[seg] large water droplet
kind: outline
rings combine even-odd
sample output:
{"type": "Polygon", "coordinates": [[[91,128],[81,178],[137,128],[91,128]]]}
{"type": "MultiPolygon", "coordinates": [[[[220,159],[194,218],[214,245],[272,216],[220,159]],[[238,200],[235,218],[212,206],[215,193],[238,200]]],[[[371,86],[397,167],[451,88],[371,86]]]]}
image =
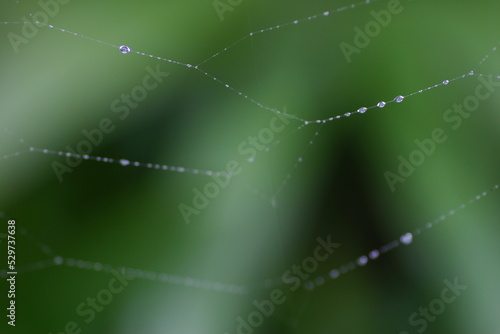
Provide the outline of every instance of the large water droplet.
{"type": "Polygon", "coordinates": [[[386,102],[382,101],[378,103],[377,106],[377,107],[382,108],[384,108],[386,106],[386,102]]]}
{"type": "Polygon", "coordinates": [[[123,54],[127,54],[131,52],[131,48],[125,45],[123,45],[119,47],[119,49],[123,54]]]}
{"type": "Polygon", "coordinates": [[[443,83],[443,85],[448,85],[449,84],[449,80],[444,80],[443,83]]]}
{"type": "Polygon", "coordinates": [[[362,107],[363,108],[360,108],[357,110],[359,114],[360,112],[361,114],[366,112],[367,110],[367,108],[366,107],[362,107]]]}
{"type": "Polygon", "coordinates": [[[403,102],[404,98],[405,97],[400,95],[398,96],[393,100],[398,103],[399,103],[403,102]]]}

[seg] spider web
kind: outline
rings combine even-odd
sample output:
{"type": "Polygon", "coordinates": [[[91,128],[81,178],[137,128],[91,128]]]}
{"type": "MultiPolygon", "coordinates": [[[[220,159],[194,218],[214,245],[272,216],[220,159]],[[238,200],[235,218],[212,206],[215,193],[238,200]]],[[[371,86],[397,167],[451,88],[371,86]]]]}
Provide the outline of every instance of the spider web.
{"type": "MultiPolygon", "coordinates": [[[[91,324],[82,326],[84,332],[134,332],[141,318],[147,319],[148,332],[235,332],[237,316],[252,312],[252,300],[266,298],[271,287],[282,286],[281,273],[311,254],[316,237],[330,235],[343,246],[289,298],[289,302],[255,332],[322,332],[336,330],[368,331],[363,325],[342,320],[381,303],[384,307],[363,318],[367,323],[382,318],[379,331],[409,330],[407,315],[439,295],[443,278],[459,276],[484,288],[474,296],[494,308],[494,299],[481,297],[492,285],[489,270],[494,264],[497,212],[492,194],[475,211],[469,206],[498,188],[495,157],[498,95],[493,95],[459,130],[446,132],[450,138],[392,194],[383,173],[397,168],[397,156],[412,153],[415,138],[427,138],[434,128],[443,126],[443,111],[473,93],[479,78],[498,78],[496,46],[499,38],[480,16],[489,10],[463,5],[461,11],[471,11],[470,34],[442,44],[443,37],[460,35],[442,24],[435,39],[416,31],[427,23],[417,14],[432,13],[436,21],[455,5],[401,2],[406,9],[348,64],[337,45],[353,39],[352,27],[371,21],[370,10],[384,10],[386,2],[365,2],[321,4],[240,4],[222,25],[211,15],[193,13],[188,6],[151,4],[146,13],[163,13],[150,19],[128,6],[116,13],[116,4],[68,3],[16,54],[5,38],[2,47],[3,90],[2,108],[4,189],[16,189],[3,194],[4,211],[19,222],[21,232],[35,249],[22,251],[19,281],[25,279],[24,291],[38,300],[37,312],[29,313],[39,323],[46,314],[41,304],[79,287],[53,309],[61,313],[42,326],[54,332],[75,317],[74,306],[103,288],[106,282],[96,272],[110,273],[113,268],[143,280],[119,297],[91,324]],[[178,206],[192,201],[194,188],[201,189],[216,176],[225,176],[226,163],[237,160],[243,171],[186,226],[178,206]],[[149,68],[159,67],[170,74],[122,123],[111,110],[112,101],[141,83],[149,68]],[[65,150],[83,140],[82,129],[94,129],[104,117],[112,119],[116,128],[86,157],[65,150]],[[286,127],[251,160],[238,152],[237,146],[269,126],[274,118],[280,118],[286,127]],[[420,247],[387,254],[394,257],[367,266],[375,259],[430,229],[420,247]],[[84,160],[59,183],[52,165],[70,157],[84,160]],[[485,250],[467,254],[461,246],[468,235],[485,250]],[[192,304],[209,305],[215,302],[219,311],[194,310],[192,304]],[[83,9],[95,15],[95,27],[77,13],[83,9]],[[53,287],[51,294],[42,294],[34,282],[53,287]],[[202,20],[195,28],[174,17],[202,20]],[[67,277],[68,284],[55,288],[53,278],[67,277]],[[363,266],[344,281],[336,278],[363,266]],[[446,219],[453,226],[431,228],[446,219]],[[120,45],[131,47],[131,53],[121,54],[120,45]],[[428,289],[428,298],[419,298],[419,291],[428,289]],[[388,296],[372,296],[378,288],[388,296]],[[394,297],[409,288],[417,291],[394,297]],[[481,260],[481,266],[463,257],[481,260]],[[121,314],[113,320],[112,309],[121,314]],[[459,171],[450,177],[450,167],[459,171]],[[428,283],[419,287],[418,279],[428,283]]],[[[18,32],[25,20],[39,10],[36,3],[10,3],[5,5],[4,30],[18,32]]],[[[466,330],[469,325],[454,321],[452,311],[447,311],[433,328],[466,330]]],[[[486,311],[473,322],[486,324],[483,328],[494,328],[496,319],[486,311]]],[[[471,314],[466,301],[460,301],[459,312],[471,314]]],[[[38,329],[20,321],[27,333],[38,329]]],[[[193,1],[198,7],[211,8],[211,4],[193,1]]]]}

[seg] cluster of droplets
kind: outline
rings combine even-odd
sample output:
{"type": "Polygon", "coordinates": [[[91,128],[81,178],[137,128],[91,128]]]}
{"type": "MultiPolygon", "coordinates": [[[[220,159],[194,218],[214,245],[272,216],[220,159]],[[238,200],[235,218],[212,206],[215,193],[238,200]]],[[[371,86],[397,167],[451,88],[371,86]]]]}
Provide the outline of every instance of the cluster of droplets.
{"type": "MultiPolygon", "coordinates": [[[[430,229],[434,226],[438,224],[474,203],[482,199],[500,188],[500,185],[494,185],[489,191],[485,191],[475,196],[468,201],[449,211],[445,214],[441,215],[432,221],[426,223],[420,228],[415,229],[413,232],[408,232],[400,236],[400,238],[392,241],[380,247],[369,252],[368,254],[360,256],[355,260],[329,271],[328,276],[330,279],[334,279],[355,269],[358,267],[362,267],[368,264],[370,260],[376,260],[376,259],[401,245],[409,245],[414,241],[415,237],[420,235],[425,231],[430,229]]],[[[319,276],[304,283],[304,286],[308,291],[322,285],[327,281],[325,276],[319,276]]]]}

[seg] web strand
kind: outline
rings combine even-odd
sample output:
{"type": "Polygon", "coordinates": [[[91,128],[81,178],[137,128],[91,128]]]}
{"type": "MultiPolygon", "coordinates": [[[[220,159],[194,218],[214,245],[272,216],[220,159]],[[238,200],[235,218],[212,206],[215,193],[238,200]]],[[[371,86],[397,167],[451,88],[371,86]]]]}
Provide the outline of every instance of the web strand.
{"type": "MultiPolygon", "coordinates": [[[[263,280],[259,283],[248,286],[210,281],[140,269],[105,264],[53,255],[57,254],[49,247],[28,234],[25,228],[20,232],[47,255],[51,255],[51,258],[23,266],[18,267],[18,273],[27,273],[58,266],[63,266],[98,272],[109,272],[116,270],[133,277],[157,282],[170,283],[183,286],[237,294],[247,294],[251,292],[283,285],[281,277],[269,278],[263,280]]],[[[363,267],[402,245],[409,245],[420,235],[448,219],[452,218],[467,208],[497,191],[500,186],[497,184],[475,196],[458,206],[442,214],[412,231],[402,234],[400,238],[391,241],[338,267],[331,269],[327,275],[320,275],[303,283],[303,288],[310,291],[357,269],[363,267]]],[[[6,277],[6,269],[0,272],[0,277],[6,277]]],[[[4,214],[0,212],[0,218],[4,218],[4,214]]]]}
{"type": "MultiPolygon", "coordinates": [[[[475,196],[466,202],[428,222],[412,232],[405,233],[398,239],[396,239],[378,248],[373,250],[366,254],[360,256],[356,259],[345,264],[337,268],[333,268],[328,275],[328,279],[335,279],[357,268],[366,266],[368,263],[377,259],[381,256],[397,248],[401,245],[410,245],[414,240],[414,238],[431,229],[438,224],[446,220],[451,218],[476,202],[497,191],[500,187],[500,185],[495,185],[488,190],[475,196]]],[[[323,276],[317,276],[315,279],[305,282],[304,286],[307,290],[311,290],[322,285],[328,281],[327,277],[323,276]]]]}
{"type": "MultiPolygon", "coordinates": [[[[491,75],[483,74],[477,74],[473,71],[471,71],[466,74],[450,79],[443,80],[442,82],[414,92],[404,96],[400,95],[389,102],[381,101],[376,104],[369,107],[362,107],[353,112],[349,112],[342,115],[338,115],[327,119],[312,121],[314,122],[307,122],[303,125],[316,124],[324,124],[336,120],[352,116],[354,114],[365,114],[368,110],[372,110],[385,108],[388,103],[402,103],[406,98],[423,93],[442,86],[446,86],[453,82],[470,77],[485,77],[491,75]]],[[[304,161],[304,153],[297,158],[297,162],[295,163],[282,182],[277,191],[272,197],[272,202],[276,203],[276,197],[289,182],[291,179],[295,170],[299,168],[300,163],[304,161]]],[[[311,140],[307,149],[315,143],[311,140]]],[[[496,76],[491,76],[497,79],[500,79],[500,75],[496,76]]],[[[315,136],[319,136],[319,129],[315,134],[315,136]]],[[[492,50],[496,51],[496,47],[492,50]]]]}
{"type": "MultiPolygon", "coordinates": [[[[28,149],[8,154],[1,157],[0,158],[4,160],[15,158],[30,153],[36,153],[48,155],[53,155],[61,157],[79,159],[87,161],[91,161],[108,164],[117,164],[123,167],[127,167],[127,166],[151,169],[163,171],[211,176],[219,176],[223,175],[231,177],[226,172],[222,171],[221,172],[203,169],[191,168],[154,163],[150,163],[130,160],[125,158],[117,159],[99,156],[95,156],[83,154],[78,154],[62,151],[57,151],[44,148],[38,148],[31,146],[28,149]]],[[[1,127],[4,132],[11,136],[15,136],[12,131],[5,127],[1,127]]],[[[19,139],[18,141],[26,147],[25,139],[19,139]]]]}
{"type": "MultiPolygon", "coordinates": [[[[61,266],[83,270],[87,270],[95,272],[111,273],[114,270],[131,277],[162,283],[178,285],[190,288],[198,288],[217,292],[234,294],[239,295],[243,295],[248,293],[248,288],[242,285],[219,282],[215,282],[207,280],[188,277],[134,268],[129,267],[115,266],[85,260],[55,256],[55,257],[18,267],[16,272],[24,274],[55,267],[61,266]]],[[[0,272],[0,277],[6,278],[7,274],[5,269],[0,272]]]]}
{"type": "MultiPolygon", "coordinates": [[[[109,164],[118,164],[124,167],[131,166],[173,172],[214,176],[228,175],[225,171],[219,172],[211,170],[174,166],[156,163],[134,161],[124,158],[117,159],[99,156],[83,155],[43,148],[29,147],[29,149],[4,155],[0,158],[5,160],[17,157],[29,153],[39,153],[64,157],[69,157],[109,164]]],[[[346,113],[325,119],[313,121],[306,121],[291,132],[289,136],[301,130],[306,126],[314,124],[324,124],[336,120],[349,117],[355,114],[364,114],[370,110],[375,110],[384,108],[391,103],[401,103],[407,98],[435,89],[442,86],[447,86],[451,83],[469,77],[485,77],[490,75],[484,74],[477,74],[473,71],[454,78],[444,80],[440,83],[432,85],[406,95],[399,95],[391,101],[381,101],[374,105],[367,107],[362,107],[352,112],[346,113]]],[[[293,171],[296,170],[303,161],[304,152],[297,160],[292,169],[281,183],[277,191],[271,198],[271,203],[276,203],[276,197],[288,183],[292,177],[293,171]]],[[[276,146],[283,142],[283,138],[280,138],[264,149],[264,152],[269,152],[271,148],[276,146]]],[[[4,127],[1,128],[9,134],[14,135],[11,131],[4,127]]],[[[306,151],[313,145],[314,141],[310,140],[306,151]]],[[[315,137],[319,136],[319,130],[315,132],[315,137]]],[[[19,139],[20,143],[25,144],[24,139],[19,139]]],[[[493,77],[500,80],[500,75],[493,77]]],[[[288,115],[291,117],[297,119],[294,115],[288,115]]],[[[492,50],[496,51],[496,47],[492,50]]],[[[276,112],[278,110],[271,110],[276,112]]]]}
{"type": "Polygon", "coordinates": [[[254,31],[249,33],[240,39],[219,51],[198,64],[198,67],[213,59],[228,51],[245,40],[251,37],[261,34],[269,32],[274,31],[287,27],[296,25],[307,22],[313,21],[321,18],[325,18],[330,17],[333,15],[350,9],[354,9],[363,5],[366,5],[377,2],[379,0],[367,0],[346,6],[340,7],[331,11],[325,11],[321,13],[299,19],[296,19],[283,24],[271,26],[270,27],[254,31]]]}
{"type": "MultiPolygon", "coordinates": [[[[16,271],[23,274],[60,266],[68,267],[83,270],[88,270],[98,272],[110,273],[114,270],[135,278],[143,279],[157,282],[173,284],[193,288],[198,288],[218,292],[234,294],[248,294],[248,288],[242,285],[211,281],[207,280],[151,271],[121,266],[117,266],[67,257],[61,257],[50,247],[32,235],[24,228],[19,228],[19,233],[45,255],[49,258],[24,265],[18,266],[16,271]]],[[[0,277],[6,278],[7,274],[7,270],[0,270],[0,277]]],[[[5,214],[0,211],[0,219],[5,220],[5,214]]]]}

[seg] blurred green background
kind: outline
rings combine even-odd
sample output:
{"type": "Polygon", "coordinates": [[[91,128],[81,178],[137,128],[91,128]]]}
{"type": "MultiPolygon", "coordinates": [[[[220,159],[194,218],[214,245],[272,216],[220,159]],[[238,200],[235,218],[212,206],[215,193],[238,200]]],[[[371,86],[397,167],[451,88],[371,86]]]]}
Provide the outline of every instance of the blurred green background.
{"type": "MultiPolygon", "coordinates": [[[[33,153],[0,160],[1,210],[37,240],[48,245],[60,256],[199,279],[253,286],[281,274],[313,253],[317,237],[328,237],[342,245],[313,275],[327,277],[329,271],[422,226],[500,182],[499,149],[500,93],[494,92],[456,131],[443,121],[443,112],[473,93],[479,82],[475,76],[408,98],[403,102],[321,125],[310,125],[296,132],[301,123],[293,120],[275,137],[283,142],[249,164],[238,151],[238,145],[269,125],[273,115],[193,69],[135,54],[121,54],[116,48],[44,27],[15,53],[8,38],[9,33],[21,34],[21,24],[0,24],[0,124],[14,133],[0,132],[0,156],[27,149],[16,140],[23,137],[28,145],[59,151],[82,141],[82,130],[95,129],[103,118],[110,118],[116,126],[91,155],[219,171],[231,160],[241,161],[243,171],[187,226],[177,208],[182,203],[191,204],[194,188],[202,189],[210,177],[85,161],[59,183],[51,164],[64,161],[63,157],[33,153]],[[434,128],[443,128],[449,138],[392,193],[383,173],[397,170],[399,154],[407,157],[416,147],[414,140],[428,138],[434,128]],[[111,111],[112,102],[141,83],[149,67],[158,66],[170,76],[122,121],[111,111]],[[272,196],[292,170],[293,176],[271,205],[264,197],[272,196]],[[300,168],[292,168],[302,154],[300,168]]],[[[476,64],[500,42],[499,1],[402,1],[403,11],[348,63],[338,46],[343,42],[353,44],[355,26],[363,29],[373,18],[369,11],[387,9],[387,1],[379,1],[334,14],[334,9],[353,4],[349,1],[244,0],[220,19],[211,0],[145,1],[136,4],[120,1],[68,1],[49,23],[94,39],[184,63],[197,64],[251,32],[331,10],[331,16],[255,35],[201,66],[203,70],[261,103],[308,120],[324,119],[408,94],[470,71],[498,75],[499,54],[493,54],[482,66],[476,64]]],[[[415,242],[310,291],[296,290],[255,333],[418,333],[408,322],[408,316],[440,296],[444,280],[457,278],[469,288],[426,328],[428,333],[494,333],[500,326],[498,193],[493,193],[416,238],[415,242]]],[[[237,319],[255,310],[252,301],[269,298],[270,289],[260,288],[244,296],[137,278],[87,325],[75,312],[76,306],[108,285],[110,274],[60,266],[26,272],[18,276],[17,327],[7,326],[3,310],[2,333],[60,333],[69,320],[78,322],[83,333],[236,333],[237,319]]],[[[27,12],[41,11],[40,3],[24,0],[1,2],[0,21],[21,21],[27,12]]],[[[29,238],[19,237],[16,254],[19,267],[49,258],[29,238]]],[[[6,308],[6,283],[2,277],[2,310],[6,308]]],[[[0,268],[5,269],[4,242],[0,268]]]]}

